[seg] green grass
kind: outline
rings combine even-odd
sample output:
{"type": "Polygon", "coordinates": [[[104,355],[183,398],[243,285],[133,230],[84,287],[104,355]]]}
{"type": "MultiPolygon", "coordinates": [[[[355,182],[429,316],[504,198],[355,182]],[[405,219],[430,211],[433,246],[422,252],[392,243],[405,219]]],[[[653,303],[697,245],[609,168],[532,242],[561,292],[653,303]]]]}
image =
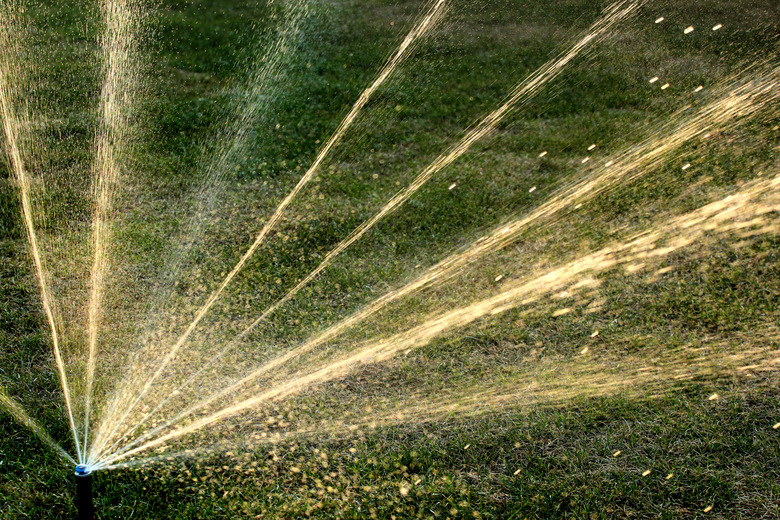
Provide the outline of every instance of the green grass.
{"type": "MultiPolygon", "coordinates": [[[[724,370],[676,383],[665,380],[587,399],[570,380],[564,400],[542,406],[512,406],[466,417],[414,420],[348,435],[317,434],[288,443],[171,462],[142,472],[120,470],[96,474],[95,493],[100,518],[577,518],[772,518],[780,516],[780,411],[777,373],[724,370]]],[[[649,124],[696,100],[690,93],[698,84],[712,86],[756,59],[776,53],[779,12],[770,0],[708,0],[702,3],[651,2],[610,40],[573,64],[524,109],[513,113],[492,136],[429,182],[398,213],[384,220],[252,337],[257,345],[234,358],[237,372],[335,322],[512,217],[532,210],[589,168],[579,163],[593,142],[592,165],[647,136],[649,124]],[[665,92],[647,83],[656,74],[672,85],[665,92]],[[690,37],[681,32],[688,24],[698,28],[690,37]]],[[[594,294],[512,310],[456,330],[382,366],[369,365],[280,406],[235,421],[240,428],[300,408],[302,416],[367,418],[364,409],[417,393],[460,395],[492,381],[544,380],[543,367],[567,366],[586,345],[609,373],[621,374],[621,363],[693,346],[721,353],[758,348],[777,351],[780,296],[778,237],[770,233],[741,246],[737,237],[711,236],[662,260],[674,270],[660,277],[609,270],[594,294]],[[554,318],[551,311],[566,305],[574,312],[554,318]]],[[[499,102],[515,84],[557,53],[597,16],[602,4],[580,0],[537,2],[502,0],[476,5],[456,1],[442,26],[385,85],[262,250],[228,292],[241,303],[221,308],[205,325],[216,329],[249,323],[244,304],[260,310],[278,299],[335,245],[499,102]]],[[[240,103],[247,71],[275,35],[277,2],[159,1],[142,43],[145,83],[138,102],[137,136],[120,205],[115,247],[125,269],[109,289],[117,357],[113,369],[122,366],[124,340],[141,331],[145,299],[165,273],[164,253],[176,248],[188,223],[184,211],[235,103],[240,103]]],[[[419,0],[316,3],[246,147],[226,165],[221,192],[202,237],[207,246],[189,258],[169,314],[181,321],[239,257],[278,201],[289,191],[407,30],[421,7],[419,0]]],[[[495,294],[495,276],[526,278],[729,194],[746,181],[776,168],[777,111],[720,135],[709,144],[690,143],[671,156],[663,167],[605,193],[583,207],[529,229],[514,246],[492,255],[449,283],[388,308],[332,348],[350,348],[361,339],[404,330],[431,313],[495,294]]],[[[44,239],[83,240],[89,230],[89,169],[100,83],[96,41],[100,10],[78,2],[45,1],[28,6],[29,105],[39,145],[36,167],[49,180],[36,200],[49,214],[40,223],[44,239]]],[[[0,382],[67,450],[73,451],[10,172],[0,182],[0,382]]],[[[73,471],[8,415],[0,415],[0,518],[70,518],[75,516],[73,471]]],[[[56,280],[85,275],[68,271],[85,251],[54,252],[56,280]]],[[[60,284],[58,296],[78,302],[78,290],[60,284]]]]}

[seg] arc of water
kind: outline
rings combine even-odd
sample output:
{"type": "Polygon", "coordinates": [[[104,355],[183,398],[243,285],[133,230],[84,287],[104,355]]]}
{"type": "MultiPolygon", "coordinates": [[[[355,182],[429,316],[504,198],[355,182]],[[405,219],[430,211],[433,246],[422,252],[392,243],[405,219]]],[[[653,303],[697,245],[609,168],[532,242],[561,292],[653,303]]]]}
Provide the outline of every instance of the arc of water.
{"type": "Polygon", "coordinates": [[[0,408],[4,409],[20,423],[24,425],[66,460],[76,466],[76,461],[61,447],[55,441],[43,427],[30,417],[18,403],[8,395],[4,388],[0,387],[0,408]]]}
{"type": "Polygon", "coordinates": [[[106,25],[102,43],[105,74],[100,103],[101,124],[97,140],[95,162],[93,166],[95,203],[93,217],[93,263],[90,275],[90,292],[88,306],[88,352],[84,422],[83,454],[87,454],[92,399],[97,349],[97,344],[106,274],[108,268],[107,245],[110,239],[109,218],[120,170],[118,160],[123,151],[127,129],[127,112],[132,102],[132,92],[134,64],[132,58],[137,14],[132,1],[118,0],[107,0],[103,5],[104,17],[106,25]]]}
{"type": "MultiPolygon", "coordinates": [[[[326,382],[348,375],[356,365],[385,361],[400,351],[425,345],[444,332],[467,325],[480,318],[504,312],[518,306],[533,303],[543,296],[564,289],[585,275],[602,272],[619,265],[641,261],[655,261],[695,242],[707,231],[740,228],[742,222],[730,227],[725,225],[731,220],[759,216],[780,209],[780,175],[776,173],[774,177],[756,181],[738,192],[688,213],[671,219],[646,231],[639,237],[603,248],[530,280],[518,282],[498,294],[428,319],[424,323],[385,339],[369,341],[355,353],[351,353],[325,366],[228,407],[138,447],[103,461],[101,465],[112,465],[133,455],[176,439],[268,401],[281,399],[296,394],[312,385],[326,382]],[[668,240],[665,247],[656,249],[656,244],[664,238],[668,240]]],[[[769,225],[767,232],[780,230],[776,223],[769,225]]]]}
{"type": "Polygon", "coordinates": [[[728,82],[720,89],[724,94],[682,121],[677,121],[688,109],[681,110],[653,132],[644,142],[619,155],[617,160],[600,168],[595,176],[586,178],[566,189],[529,215],[499,227],[464,251],[449,257],[432,267],[422,276],[398,290],[388,293],[352,316],[340,322],[293,350],[265,364],[219,393],[192,406],[156,427],[123,448],[118,454],[140,443],[197,411],[295,357],[310,351],[366,319],[392,302],[432,284],[452,277],[462,268],[489,253],[502,248],[514,241],[521,231],[540,219],[551,217],[577,201],[589,200],[620,182],[633,180],[661,164],[666,156],[691,139],[703,134],[713,127],[722,127],[740,117],[747,120],[766,106],[780,99],[780,68],[771,69],[755,78],[748,76],[754,71],[749,67],[739,79],[728,82]]]}
{"type": "MultiPolygon", "coordinates": [[[[426,390],[406,395],[401,410],[391,408],[379,413],[375,402],[369,416],[348,418],[341,416],[337,424],[299,425],[257,440],[261,444],[265,445],[327,433],[331,437],[338,435],[353,435],[356,430],[392,426],[403,424],[446,420],[453,417],[470,418],[498,412],[504,407],[555,406],[568,402],[572,397],[585,398],[602,396],[619,392],[628,392],[628,396],[640,395],[638,389],[662,381],[675,383],[705,375],[728,374],[748,366],[752,372],[776,371],[780,350],[763,347],[754,347],[746,350],[741,348],[738,353],[721,353],[705,358],[692,351],[687,353],[693,360],[673,348],[672,356],[654,358],[649,364],[646,357],[635,358],[633,363],[642,363],[627,374],[625,368],[634,367],[631,357],[621,360],[621,369],[616,373],[605,373],[601,359],[596,366],[582,357],[572,361],[573,367],[560,367],[558,361],[552,361],[556,367],[544,367],[555,371],[555,379],[550,388],[534,381],[534,370],[529,371],[527,380],[505,381],[503,377],[493,381],[481,380],[479,384],[435,395],[426,390]]],[[[175,458],[205,456],[219,452],[256,447],[253,442],[243,441],[238,443],[228,440],[217,444],[152,455],[108,465],[102,468],[107,470],[151,465],[158,462],[168,463],[175,458]]],[[[769,323],[762,326],[761,337],[777,341],[780,337],[777,324],[769,323]]],[[[592,286],[592,280],[586,275],[565,290],[592,286]]],[[[775,224],[757,231],[765,235],[780,230],[775,224]]],[[[759,216],[747,221],[759,226],[759,216]]],[[[743,226],[742,222],[726,228],[743,226]]],[[[623,264],[630,260],[620,259],[623,264]]]]}
{"type": "Polygon", "coordinates": [[[363,91],[334,133],[319,152],[312,164],[293,189],[281,202],[256,237],[253,243],[199,310],[183,334],[179,337],[152,376],[143,386],[138,396],[129,407],[122,420],[122,422],[148,391],[151,386],[177,354],[188,338],[221,295],[226,288],[262,244],[269,233],[281,218],[285,210],[302,189],[315,175],[324,160],[341,140],[375,92],[409,55],[417,42],[440,20],[446,10],[446,0],[434,0],[427,13],[413,28],[407,35],[397,50],[388,60],[370,86],[363,91]]]}
{"type": "Polygon", "coordinates": [[[590,28],[587,34],[567,51],[547,63],[517,85],[502,105],[480,121],[467,135],[445,153],[440,156],[415,178],[411,184],[399,192],[377,213],[354,230],[325,256],[322,262],[309,274],[280,299],[266,310],[239,335],[231,344],[242,339],[261,322],[265,320],[281,306],[293,298],[307,285],[332,263],[334,259],[362,237],[380,221],[394,212],[431,179],[434,175],[454,162],[464,154],[476,143],[491,133],[510,111],[531,100],[542,87],[557,77],[568,64],[585,49],[598,41],[610,27],[632,14],[635,7],[629,6],[626,10],[614,10],[609,18],[603,18],[590,28]]]}
{"type": "MultiPolygon", "coordinates": [[[[507,407],[522,407],[557,406],[576,398],[597,397],[621,392],[630,397],[637,396],[659,382],[674,384],[704,376],[717,376],[750,367],[755,372],[776,371],[780,350],[763,347],[755,347],[736,353],[719,353],[707,358],[688,352],[688,357],[674,349],[671,356],[654,357],[649,364],[646,357],[621,358],[621,369],[616,373],[605,372],[601,358],[597,366],[583,358],[572,360],[573,367],[563,367],[556,361],[554,366],[545,367],[545,371],[554,371],[554,379],[550,386],[536,383],[533,370],[527,374],[528,380],[503,381],[482,381],[478,384],[433,396],[429,391],[417,392],[406,396],[401,408],[378,412],[374,403],[371,415],[339,419],[336,424],[300,425],[256,440],[263,445],[275,444],[290,439],[300,440],[313,436],[353,435],[356,430],[448,420],[453,417],[472,418],[498,412],[507,407]]],[[[122,461],[101,468],[107,470],[151,465],[158,462],[168,463],[175,458],[206,456],[214,453],[256,448],[257,444],[249,442],[224,441],[216,444],[122,461]]],[[[761,335],[776,341],[780,338],[776,324],[765,324],[761,335]]],[[[770,226],[764,234],[778,231],[777,226],[770,226]]]]}
{"type": "MultiPolygon", "coordinates": [[[[613,4],[606,9],[602,17],[590,27],[583,37],[561,54],[548,62],[515,86],[502,105],[487,115],[456,144],[435,160],[419,174],[411,184],[399,192],[376,214],[370,219],[364,222],[327,254],[319,266],[303,279],[282,298],[267,309],[252,323],[209,361],[195,374],[182,384],[179,389],[188,385],[220,358],[233,348],[260,323],[265,320],[281,306],[296,296],[299,291],[314,279],[331,264],[334,259],[363,236],[381,220],[396,210],[433,177],[438,172],[450,165],[464,154],[476,143],[491,133],[511,110],[533,98],[542,87],[557,77],[566,66],[584,50],[606,36],[608,30],[634,13],[641,3],[621,1],[613,4]]],[[[143,417],[140,422],[114,443],[115,445],[141,425],[168,401],[164,400],[143,417]]]]}
{"type": "Polygon", "coordinates": [[[33,220],[33,210],[30,194],[30,181],[19,145],[21,123],[12,104],[12,96],[13,66],[9,61],[15,47],[13,32],[18,34],[16,20],[13,19],[13,4],[5,6],[5,11],[0,12],[0,109],[2,113],[3,127],[10,164],[19,187],[22,206],[22,216],[39,286],[44,312],[51,332],[55,361],[58,371],[69,423],[76,446],[79,460],[81,460],[81,449],[72,407],[70,390],[61,350],[55,308],[49,289],[47,271],[39,249],[38,240],[33,220]]]}
{"type": "MultiPolygon", "coordinates": [[[[244,100],[236,106],[226,132],[219,136],[219,153],[209,158],[202,168],[210,182],[204,182],[194,199],[198,209],[196,214],[201,215],[212,207],[220,191],[219,180],[235,159],[245,153],[250,141],[250,129],[269,108],[273,96],[269,96],[268,89],[270,84],[276,84],[279,78],[284,77],[284,57],[291,53],[293,44],[297,39],[301,31],[301,27],[309,11],[308,6],[301,0],[292,0],[284,4],[284,15],[280,30],[273,44],[268,47],[259,62],[262,66],[253,69],[250,74],[244,100]]],[[[125,380],[125,384],[114,397],[98,428],[90,452],[101,449],[104,445],[100,439],[106,434],[106,427],[112,425],[116,420],[119,407],[130,400],[137,386],[125,380]]],[[[194,241],[187,241],[166,264],[166,274],[170,276],[176,274],[194,241]]],[[[193,219],[187,231],[187,236],[198,236],[203,227],[203,219],[193,219]]],[[[163,301],[157,301],[153,310],[148,314],[158,316],[163,301]]],[[[136,373],[133,360],[129,374],[136,373]]],[[[147,338],[152,328],[150,323],[146,330],[147,338]]]]}

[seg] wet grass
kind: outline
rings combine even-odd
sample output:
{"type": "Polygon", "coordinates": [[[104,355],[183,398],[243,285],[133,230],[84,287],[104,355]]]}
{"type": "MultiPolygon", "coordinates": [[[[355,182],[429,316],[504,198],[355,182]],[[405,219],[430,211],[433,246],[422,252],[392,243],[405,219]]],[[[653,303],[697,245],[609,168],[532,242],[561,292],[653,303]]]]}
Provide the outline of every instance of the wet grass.
{"type": "MultiPolygon", "coordinates": [[[[757,518],[780,516],[780,438],[777,376],[771,372],[659,385],[633,394],[582,399],[574,392],[563,404],[542,408],[512,408],[477,417],[409,423],[345,437],[317,436],[274,448],[251,449],[236,459],[217,455],[138,473],[124,470],[95,475],[99,518],[757,518]]],[[[598,51],[579,60],[523,110],[512,115],[493,136],[433,179],[398,214],[380,224],[256,336],[267,343],[292,344],[355,310],[513,215],[524,214],[585,170],[580,159],[602,160],[646,135],[647,124],[694,100],[689,93],[699,84],[711,85],[775,49],[778,11],[770,0],[709,1],[703,3],[652,2],[598,51]],[[657,74],[672,86],[663,92],[647,80],[657,74]],[[689,38],[681,30],[689,24],[698,28],[689,38]]],[[[555,54],[594,19],[602,5],[590,1],[520,2],[506,0],[477,5],[456,2],[445,26],[427,41],[366,108],[366,114],[295,205],[267,249],[252,260],[235,290],[260,310],[318,264],[324,254],[503,98],[513,85],[555,54]]],[[[443,337],[381,370],[373,366],[301,400],[315,410],[334,396],[390,396],[402,389],[434,392],[465,387],[499,369],[523,367],[541,351],[567,356],[583,347],[638,354],[688,344],[777,349],[777,336],[761,335],[780,320],[779,241],[772,234],[740,248],[728,239],[688,249],[664,260],[675,269],[655,281],[612,271],[604,275],[600,310],[588,313],[587,300],[566,316],[552,317],[548,303],[529,314],[511,311],[443,337]]],[[[139,282],[154,282],[168,233],[182,228],[181,216],[173,210],[200,181],[199,169],[229,111],[252,60],[275,35],[269,18],[279,6],[211,0],[160,2],[149,23],[148,62],[132,168],[136,174],[119,240],[139,282]]],[[[219,208],[222,221],[206,234],[211,248],[195,261],[209,284],[247,247],[247,239],[295,182],[410,25],[420,2],[348,2],[318,4],[286,65],[284,82],[254,131],[248,152],[229,166],[219,208]]],[[[495,273],[510,275],[568,259],[629,235],[656,219],[696,208],[776,165],[777,117],[728,132],[708,147],[683,149],[659,171],[603,195],[583,210],[529,232],[515,249],[480,265],[457,285],[393,308],[355,335],[396,331],[429,311],[469,301],[495,290],[495,273]],[[679,173],[688,156],[700,158],[693,171],[679,173]]],[[[40,111],[41,168],[62,182],[43,199],[52,206],[46,230],[56,236],[58,223],[88,223],[88,169],[99,83],[95,65],[97,11],[78,2],[42,2],[31,5],[32,112],[40,111]]],[[[3,175],[0,188],[0,382],[66,447],[70,442],[34,280],[29,269],[13,183],[3,175]]],[[[0,416],[0,518],[73,518],[73,472],[6,415],[0,416]]]]}

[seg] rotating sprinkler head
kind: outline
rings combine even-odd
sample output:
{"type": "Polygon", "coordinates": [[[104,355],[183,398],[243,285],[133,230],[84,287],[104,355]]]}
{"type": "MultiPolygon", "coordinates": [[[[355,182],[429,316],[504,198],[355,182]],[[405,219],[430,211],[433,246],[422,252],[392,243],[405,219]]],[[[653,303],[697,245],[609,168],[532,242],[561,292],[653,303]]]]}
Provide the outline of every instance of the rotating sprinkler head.
{"type": "Polygon", "coordinates": [[[94,510],[92,496],[92,470],[88,465],[80,464],[75,467],[78,516],[79,520],[93,520],[94,514],[94,510]]]}

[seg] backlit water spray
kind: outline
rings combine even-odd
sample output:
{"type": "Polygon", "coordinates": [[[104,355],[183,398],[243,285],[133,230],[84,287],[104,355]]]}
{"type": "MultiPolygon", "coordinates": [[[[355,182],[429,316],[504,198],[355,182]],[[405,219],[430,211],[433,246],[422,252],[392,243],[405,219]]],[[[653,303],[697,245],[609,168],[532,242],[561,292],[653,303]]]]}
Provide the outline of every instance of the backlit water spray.
{"type": "MultiPolygon", "coordinates": [[[[125,418],[140,401],[152,385],[184,345],[187,339],[233,279],[243,268],[282,216],[285,210],[308,182],[314,177],[323,161],[342,138],[374,93],[408,55],[412,51],[414,43],[426,34],[443,14],[446,6],[445,0],[438,0],[431,5],[430,10],[405,38],[394,55],[389,59],[372,84],[362,92],[360,96],[334,133],[318,153],[312,164],[293,189],[282,201],[258,234],[253,243],[213,293],[198,311],[190,324],[161,361],[158,368],[146,382],[136,398],[132,402],[122,418],[117,422],[117,426],[123,422],[125,418]]],[[[97,445],[102,446],[103,442],[97,445]]]]}
{"type": "MultiPolygon", "coordinates": [[[[566,188],[526,216],[510,221],[475,242],[462,252],[447,258],[429,269],[414,281],[377,299],[352,316],[343,320],[288,352],[267,362],[223,390],[182,411],[127,445],[125,450],[137,445],[262,377],[290,361],[306,354],[334,339],[343,332],[358,325],[394,301],[425,288],[444,283],[478,260],[516,241],[519,234],[533,225],[548,221],[566,209],[585,202],[608,190],[652,171],[662,165],[673,152],[692,140],[701,137],[714,128],[723,131],[749,122],[752,117],[777,101],[780,84],[780,71],[764,65],[713,90],[711,101],[701,107],[683,109],[669,122],[661,123],[644,142],[620,153],[572,186],[566,188]]],[[[194,374],[186,383],[191,384],[204,375],[208,365],[194,374]]],[[[158,406],[142,419],[133,429],[137,428],[156,411],[158,406]]],[[[228,348],[234,347],[246,332],[229,343],[228,348]]],[[[184,385],[171,391],[172,397],[184,389],[184,385]]]]}
{"type": "MultiPolygon", "coordinates": [[[[203,170],[201,186],[192,197],[191,205],[195,207],[190,220],[181,234],[184,238],[176,245],[176,249],[167,259],[165,268],[160,275],[163,284],[172,285],[183,276],[184,265],[190,259],[192,247],[198,240],[202,240],[208,213],[214,210],[214,206],[224,190],[224,178],[227,171],[234,169],[251,150],[253,128],[261,123],[266,112],[270,111],[282,88],[280,83],[286,81],[290,58],[302,36],[303,27],[311,10],[302,2],[292,1],[283,5],[278,29],[273,36],[273,41],[262,50],[251,67],[247,79],[239,88],[240,100],[232,106],[226,124],[227,128],[220,131],[212,155],[206,152],[199,170],[203,170]]],[[[146,340],[165,315],[163,311],[170,304],[171,290],[160,292],[149,306],[149,323],[141,336],[141,343],[146,340]]],[[[139,383],[133,383],[115,391],[104,417],[111,417],[120,412],[119,407],[133,398],[139,383]]],[[[127,373],[134,377],[145,367],[137,356],[128,363],[127,373]]],[[[100,429],[106,425],[106,421],[100,421],[100,429]]]]}
{"type": "MultiPolygon", "coordinates": [[[[669,254],[692,243],[707,229],[719,229],[720,223],[736,216],[748,217],[752,214],[760,216],[778,209],[776,198],[780,179],[775,177],[768,181],[757,182],[749,189],[664,225],[661,230],[648,233],[640,239],[615,248],[608,248],[489,299],[435,318],[414,329],[357,349],[356,353],[331,363],[302,377],[275,382],[270,389],[194,421],[132,449],[121,450],[113,457],[107,458],[109,463],[158,446],[273,399],[279,399],[314,385],[347,375],[359,364],[384,362],[400,351],[425,344],[435,337],[454,327],[461,327],[481,317],[502,312],[519,304],[528,305],[539,299],[541,293],[561,291],[578,277],[593,271],[604,271],[620,263],[636,263],[669,254]],[[669,247],[655,249],[651,247],[665,234],[675,229],[685,230],[685,234],[677,237],[669,247]],[[770,197],[766,203],[752,202],[758,196],[770,197]],[[638,254],[627,256],[623,251],[634,252],[638,254]]],[[[558,211],[570,203],[603,190],[608,184],[604,177],[619,177],[645,170],[676,147],[714,126],[723,130],[732,118],[744,118],[777,101],[780,83],[777,69],[765,73],[762,80],[753,80],[724,88],[728,93],[678,125],[671,135],[655,137],[640,156],[632,149],[621,162],[610,165],[598,178],[578,186],[552,206],[558,211]]],[[[158,433],[218,400],[235,392],[285,362],[309,352],[346,328],[359,324],[367,315],[359,314],[284,355],[269,362],[219,393],[186,410],[130,444],[128,448],[158,433]]],[[[519,219],[499,229],[480,243],[481,248],[470,249],[450,260],[448,270],[441,271],[441,278],[451,277],[455,269],[511,242],[512,237],[528,225],[527,219],[519,219]]],[[[385,302],[397,298],[398,294],[424,285],[418,281],[385,298],[385,302]]],[[[777,232],[776,225],[761,229],[761,233],[777,232]]],[[[542,215],[552,212],[549,206],[542,215]]]]}
{"type": "Polygon", "coordinates": [[[54,356],[65,403],[68,420],[76,447],[78,460],[82,460],[82,452],[75,421],[72,400],[60,343],[59,326],[54,302],[50,293],[48,275],[40,250],[34,223],[34,211],[31,196],[31,179],[26,169],[21,148],[24,142],[24,134],[27,124],[23,115],[20,116],[20,108],[14,104],[19,102],[20,93],[15,82],[19,73],[15,60],[19,57],[17,38],[21,29],[16,6],[8,4],[0,12],[0,81],[0,107],[7,155],[19,190],[24,226],[40,292],[42,305],[51,336],[54,356]]]}
{"type": "MultiPolygon", "coordinates": [[[[122,160],[127,152],[127,132],[130,127],[128,119],[133,103],[133,92],[138,80],[134,75],[138,68],[133,58],[138,21],[138,7],[129,2],[108,0],[104,6],[105,33],[102,42],[105,77],[100,100],[100,112],[101,116],[95,152],[96,156],[94,167],[94,193],[95,205],[92,219],[93,233],[93,263],[91,271],[87,322],[88,344],[83,443],[83,454],[88,451],[90,414],[92,402],[101,310],[103,306],[106,273],[109,267],[107,246],[110,240],[110,216],[114,195],[118,187],[122,160]]],[[[85,464],[87,459],[80,459],[80,463],[85,464]]]]}
{"type": "MultiPolygon", "coordinates": [[[[638,7],[637,2],[626,6],[616,5],[609,9],[605,16],[593,25],[572,47],[544,65],[515,87],[502,105],[484,118],[448,151],[440,156],[420,173],[411,184],[397,194],[376,214],[353,231],[326,255],[321,264],[303,279],[282,298],[267,309],[251,324],[234,339],[229,342],[226,347],[204,366],[203,370],[207,369],[227,352],[237,345],[244,337],[280,307],[293,298],[307,285],[332,263],[334,259],[373,228],[377,223],[395,211],[426,184],[435,174],[454,162],[471,148],[475,144],[489,135],[511,110],[519,108],[531,99],[548,83],[561,73],[568,63],[588,48],[607,36],[614,25],[633,15],[638,7]]],[[[276,366],[285,359],[300,354],[300,350],[293,350],[280,360],[262,368],[263,373],[276,366]]],[[[167,402],[163,401],[141,420],[133,430],[129,430],[125,435],[129,434],[167,402]]],[[[315,163],[307,174],[313,173],[320,163],[324,155],[320,152],[315,163]]],[[[182,385],[186,386],[198,378],[200,371],[182,385]]],[[[332,139],[340,137],[341,127],[332,139]]],[[[231,391],[227,389],[224,393],[219,394],[215,399],[231,391]]],[[[182,389],[178,388],[172,394],[182,389]]]]}
{"type": "MultiPolygon", "coordinates": [[[[780,210],[780,173],[767,179],[755,181],[739,192],[643,232],[639,238],[607,247],[526,281],[514,284],[493,297],[427,319],[420,325],[387,338],[371,341],[355,349],[356,351],[308,373],[277,383],[267,391],[208,415],[124,453],[113,456],[97,464],[110,466],[126,458],[169,442],[268,401],[283,399],[313,386],[346,376],[359,365],[387,361],[399,352],[425,345],[434,338],[454,328],[459,328],[486,316],[499,314],[516,307],[533,305],[545,295],[567,290],[574,291],[592,285],[592,277],[620,265],[640,265],[644,268],[650,268],[669,255],[696,242],[708,231],[723,234],[746,231],[746,236],[777,233],[780,229],[780,223],[765,217],[780,210]]],[[[748,353],[737,360],[743,364],[757,362],[772,365],[777,362],[777,352],[761,352],[761,358],[751,358],[748,353]]],[[[711,360],[713,367],[718,360],[711,360]]]]}
{"type": "MultiPolygon", "coordinates": [[[[497,133],[510,116],[519,113],[585,55],[590,56],[639,13],[646,1],[615,1],[573,43],[511,88],[508,94],[417,174],[411,182],[375,206],[350,233],[339,234],[326,253],[259,309],[235,316],[235,328],[209,331],[222,325],[207,322],[218,301],[226,306],[239,274],[250,275],[249,263],[277,230],[361,118],[365,118],[418,48],[436,36],[452,9],[449,0],[426,1],[410,29],[317,152],[296,183],[253,231],[249,247],[226,260],[231,267],[216,275],[212,288],[179,315],[165,308],[174,291],[158,290],[151,317],[132,333],[140,338],[120,376],[103,391],[100,358],[126,345],[107,346],[112,308],[109,287],[122,259],[115,245],[120,224],[117,207],[132,154],[134,111],[139,102],[141,67],[138,52],[146,14],[136,0],[107,0],[102,4],[99,60],[101,69],[92,167],[88,287],[84,305],[72,304],[85,319],[84,335],[63,333],[67,301],[58,312],[52,279],[56,264],[45,254],[38,226],[47,212],[37,206],[33,192],[43,181],[27,165],[33,142],[21,80],[21,11],[7,2],[0,11],[0,109],[6,153],[19,199],[24,230],[49,334],[76,456],[72,456],[0,385],[0,407],[75,467],[81,514],[92,517],[91,480],[94,471],[168,463],[174,456],[201,457],[238,446],[242,449],[325,435],[333,438],[384,426],[411,425],[455,416],[472,417],[513,407],[559,405],[578,398],[624,394],[638,397],[660,385],[743,371],[771,371],[779,365],[777,349],[755,345],[738,351],[725,347],[706,359],[694,347],[649,349],[641,353],[600,352],[597,359],[587,345],[576,354],[538,359],[533,363],[450,386],[445,377],[436,395],[401,387],[388,397],[356,394],[326,410],[295,406],[307,398],[328,400],[340,384],[377,365],[388,372],[367,377],[372,385],[400,370],[398,359],[419,352],[435,340],[510,311],[568,316],[578,300],[592,298],[608,274],[620,268],[631,275],[652,271],[653,280],[667,272],[661,265],[675,254],[724,239],[749,241],[778,234],[780,179],[776,163],[762,165],[761,173],[727,188],[719,185],[677,214],[675,208],[633,227],[630,236],[617,236],[590,248],[578,247],[546,263],[533,264],[533,255],[511,254],[510,247],[531,236],[578,223],[573,213],[669,167],[677,153],[705,157],[711,134],[735,132],[776,118],[780,91],[780,69],[772,57],[757,61],[704,87],[691,88],[683,106],[644,126],[642,135],[607,158],[584,158],[573,176],[540,202],[479,230],[479,239],[467,241],[442,259],[388,288],[287,345],[260,345],[250,339],[271,316],[300,302],[300,295],[355,244],[401,208],[435,178],[497,133]],[[395,318],[392,311],[415,298],[425,302],[459,284],[468,286],[489,261],[508,269],[490,286],[463,289],[465,296],[395,318]],[[69,359],[73,344],[84,359],[69,359]]],[[[207,216],[215,211],[228,174],[251,152],[253,128],[267,117],[291,73],[285,70],[299,43],[312,6],[293,1],[283,7],[277,42],[270,44],[250,72],[233,117],[215,137],[215,150],[198,166],[202,189],[192,197],[192,220],[183,225],[182,242],[163,266],[164,285],[183,275],[186,262],[198,263],[192,250],[206,235],[207,216]]],[[[776,323],[761,325],[762,338],[778,337],[776,323]]],[[[668,92],[670,85],[655,76],[647,82],[668,92]]],[[[677,171],[691,173],[690,161],[677,171]]],[[[681,34],[695,34],[692,25],[681,34]]]]}

